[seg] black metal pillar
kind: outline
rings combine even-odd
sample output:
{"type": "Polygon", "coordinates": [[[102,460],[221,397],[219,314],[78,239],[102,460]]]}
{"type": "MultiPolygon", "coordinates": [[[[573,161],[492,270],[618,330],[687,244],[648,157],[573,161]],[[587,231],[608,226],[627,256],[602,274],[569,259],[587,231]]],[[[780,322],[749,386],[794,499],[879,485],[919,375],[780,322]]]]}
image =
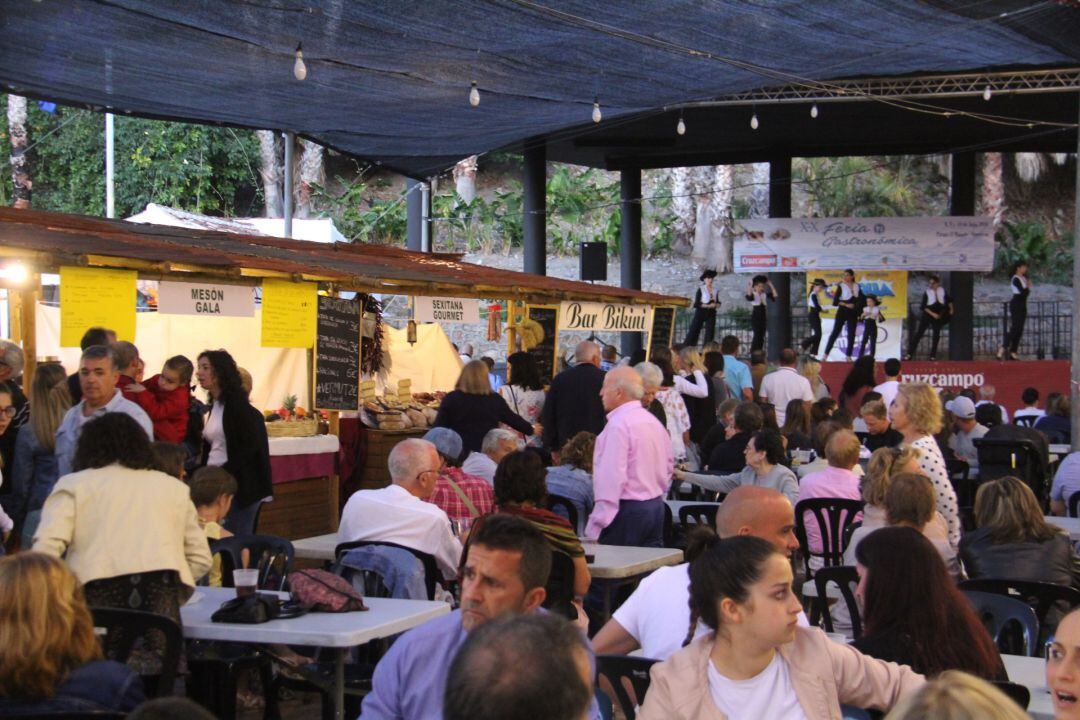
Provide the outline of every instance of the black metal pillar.
{"type": "Polygon", "coordinates": [[[541,142],[534,142],[524,151],[523,216],[524,271],[531,274],[546,275],[546,146],[541,142]]]}
{"type": "MultiPolygon", "coordinates": [[[[642,233],[641,184],[641,170],[637,168],[623,168],[620,173],[621,205],[620,242],[620,280],[622,288],[641,290],[642,233]]],[[[644,347],[642,333],[625,333],[621,334],[621,350],[623,355],[630,355],[644,347]]]]}
{"type": "MultiPolygon", "coordinates": [[[[972,360],[974,353],[974,273],[956,271],[948,273],[946,287],[953,301],[955,312],[949,324],[949,360],[972,360]]],[[[974,152],[955,153],[951,157],[950,216],[970,216],[975,214],[976,169],[974,152]]],[[[913,320],[909,318],[909,331],[913,320]]]]}
{"type": "Polygon", "coordinates": [[[406,181],[407,194],[406,198],[407,208],[407,227],[406,248],[411,251],[422,251],[423,223],[423,202],[422,181],[407,176],[406,181]]]}
{"type": "MultiPolygon", "coordinates": [[[[792,347],[791,280],[791,273],[770,273],[769,278],[777,290],[778,296],[776,300],[768,304],[768,320],[767,355],[770,360],[778,360],[781,350],[792,347]]],[[[791,218],[791,186],[792,160],[790,156],[774,157],[770,161],[769,218],[791,218]]]]}

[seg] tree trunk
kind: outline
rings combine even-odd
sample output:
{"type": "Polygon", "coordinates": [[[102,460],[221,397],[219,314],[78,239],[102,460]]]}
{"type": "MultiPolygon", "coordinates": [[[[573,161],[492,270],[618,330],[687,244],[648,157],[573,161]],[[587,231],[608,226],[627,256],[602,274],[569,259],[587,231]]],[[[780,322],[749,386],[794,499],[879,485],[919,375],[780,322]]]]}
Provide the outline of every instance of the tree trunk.
{"type": "Polygon", "coordinates": [[[453,169],[453,177],[455,181],[456,191],[459,197],[467,204],[472,202],[476,196],[476,185],[477,163],[478,157],[473,155],[458,162],[453,169]]]}
{"type": "Polygon", "coordinates": [[[988,152],[983,154],[982,182],[981,197],[983,212],[991,216],[993,220],[993,227],[995,231],[999,229],[1002,223],[1005,211],[1005,192],[1002,168],[1002,157],[1001,153],[988,152]]]}
{"type": "Polygon", "coordinates": [[[27,139],[27,103],[25,97],[9,94],[7,98],[7,107],[8,125],[12,148],[10,158],[14,190],[13,195],[13,207],[23,209],[30,207],[32,183],[29,172],[29,163],[26,155],[27,139]]]}
{"type": "Polygon", "coordinates": [[[298,139],[300,147],[298,180],[295,197],[296,217],[301,218],[308,218],[313,212],[312,200],[313,186],[318,185],[322,187],[325,183],[324,148],[319,144],[303,139],[298,139]]]}
{"type": "Polygon", "coordinates": [[[731,165],[718,165],[714,171],[713,187],[715,191],[712,197],[711,208],[712,212],[711,225],[714,238],[714,253],[711,263],[718,273],[730,273],[733,269],[733,237],[731,232],[725,231],[730,227],[732,215],[732,204],[734,197],[735,167],[731,165]]]}
{"type": "Polygon", "coordinates": [[[767,218],[769,214],[769,201],[770,175],[768,163],[754,163],[752,167],[752,187],[750,199],[749,216],[753,218],[767,218]]]}
{"type": "Polygon", "coordinates": [[[283,172],[282,145],[279,133],[266,130],[261,130],[256,132],[260,147],[260,174],[263,184],[265,206],[264,211],[264,216],[275,218],[283,216],[283,201],[282,186],[283,172]]]}
{"type": "Polygon", "coordinates": [[[671,168],[671,191],[672,195],[671,210],[676,218],[673,224],[674,236],[673,251],[684,254],[692,249],[693,245],[692,241],[696,224],[696,215],[694,199],[691,195],[690,172],[688,168],[682,167],[671,168]]]}

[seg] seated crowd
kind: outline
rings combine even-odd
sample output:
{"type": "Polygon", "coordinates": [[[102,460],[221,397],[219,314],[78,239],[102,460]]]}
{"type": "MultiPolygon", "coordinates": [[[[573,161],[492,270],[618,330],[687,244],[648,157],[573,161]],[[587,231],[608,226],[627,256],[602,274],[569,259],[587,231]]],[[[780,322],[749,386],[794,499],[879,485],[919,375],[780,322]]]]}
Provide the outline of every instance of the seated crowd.
{"type": "MultiPolygon", "coordinates": [[[[1065,457],[1049,485],[1049,446],[1068,432],[1069,399],[1059,396],[1040,410],[1038,392],[1028,388],[1010,423],[991,386],[940,393],[928,385],[903,382],[899,360],[887,361],[880,384],[872,362],[857,362],[834,400],[820,376],[820,365],[785,349],[772,373],[762,355],[751,368],[739,360],[736,337],[704,348],[664,349],[620,362],[613,351],[586,340],[574,348],[575,363],[542,388],[532,355],[514,354],[509,379],[498,388],[488,363],[470,359],[428,433],[396,443],[388,456],[389,486],[359,489],[345,500],[336,535],[338,543],[371,543],[404,551],[379,565],[381,580],[394,597],[445,600],[453,610],[399,635],[377,659],[358,713],[363,720],[427,718],[543,718],[553,720],[611,717],[607,692],[594,681],[607,656],[641,655],[650,666],[648,690],[634,700],[640,718],[834,718],[873,709],[894,718],[971,716],[971,708],[988,707],[986,717],[1013,717],[1013,703],[991,684],[1009,680],[1000,650],[960,583],[983,578],[1034,581],[1080,590],[1080,559],[1066,532],[1046,519],[1041,503],[1060,516],[1080,487],[1080,454],[1065,457]],[[683,547],[685,562],[656,569],[616,599],[610,617],[598,599],[605,582],[592,574],[594,544],[642,548],[683,547]],[[798,589],[819,570],[840,563],[851,568],[851,602],[804,598],[798,589]],[[1034,476],[999,471],[983,439],[1033,447],[1034,476]],[[668,499],[715,503],[713,523],[686,523],[681,541],[668,499]],[[801,500],[849,502],[842,520],[826,528],[801,500]],[[405,570],[434,567],[433,594],[405,570]],[[810,624],[813,620],[849,636],[843,640],[810,624]]],[[[162,670],[163,643],[151,636],[121,664],[110,660],[114,639],[94,636],[93,608],[143,610],[181,622],[180,609],[199,585],[229,584],[210,541],[254,534],[260,505],[273,497],[266,427],[233,358],[224,349],[170,358],[147,379],[137,347],[95,327],[87,332],[75,376],[56,364],[38,365],[26,397],[21,388],[22,355],[11,342],[0,346],[0,466],[11,487],[0,514],[8,557],[0,558],[0,716],[47,712],[184,713],[146,697],[173,693],[153,683],[162,670]],[[193,379],[206,393],[205,405],[191,393],[193,379]]],[[[1047,678],[1058,717],[1071,717],[1080,689],[1074,670],[1080,646],[1080,611],[1060,602],[1039,618],[1048,647],[1047,678]]],[[[336,568],[359,589],[366,587],[355,570],[373,554],[349,552],[336,568]]]]}

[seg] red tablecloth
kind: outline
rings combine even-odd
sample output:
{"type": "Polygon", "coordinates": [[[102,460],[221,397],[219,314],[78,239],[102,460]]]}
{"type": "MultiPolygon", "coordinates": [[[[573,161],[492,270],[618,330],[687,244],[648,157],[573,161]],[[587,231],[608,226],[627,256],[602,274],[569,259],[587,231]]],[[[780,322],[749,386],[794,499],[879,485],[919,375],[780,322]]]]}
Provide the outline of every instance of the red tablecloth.
{"type": "Polygon", "coordinates": [[[306,478],[328,476],[336,473],[338,453],[323,453],[315,454],[271,456],[270,461],[273,483],[275,484],[288,482],[306,478]]]}

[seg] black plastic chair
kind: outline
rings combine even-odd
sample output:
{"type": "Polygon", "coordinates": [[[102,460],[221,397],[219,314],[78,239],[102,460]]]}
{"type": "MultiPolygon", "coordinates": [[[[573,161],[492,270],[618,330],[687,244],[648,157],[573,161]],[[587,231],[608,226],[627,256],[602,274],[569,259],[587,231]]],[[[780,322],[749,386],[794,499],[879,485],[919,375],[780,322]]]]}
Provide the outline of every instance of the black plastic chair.
{"type": "Polygon", "coordinates": [[[563,552],[553,550],[551,569],[546,586],[546,597],[543,603],[544,608],[561,615],[572,621],[576,621],[578,616],[576,607],[573,605],[574,593],[575,567],[572,558],[563,552]]]}
{"type": "Polygon", "coordinates": [[[617,655],[597,655],[597,686],[600,687],[599,678],[605,678],[612,688],[616,696],[613,700],[617,702],[627,720],[636,720],[636,707],[643,702],[650,683],[650,668],[659,661],[654,659],[617,655]],[[633,699],[624,684],[624,679],[628,681],[634,693],[633,699]]]}
{"type": "Polygon", "coordinates": [[[685,532],[691,529],[691,519],[693,525],[707,525],[715,529],[716,527],[716,514],[719,506],[711,504],[689,504],[679,508],[679,523],[683,528],[685,532]]]}
{"type": "Polygon", "coordinates": [[[822,559],[826,567],[843,565],[846,546],[847,528],[856,522],[856,516],[864,509],[864,502],[860,500],[833,498],[813,498],[799,501],[795,508],[796,535],[802,552],[807,579],[812,579],[813,572],[810,566],[810,557],[817,557],[822,559]],[[805,516],[809,512],[820,529],[822,549],[813,551],[809,548],[807,537],[805,516]]]}
{"type": "MultiPolygon", "coordinates": [[[[862,636],[861,617],[852,587],[858,584],[859,578],[856,568],[849,566],[833,566],[819,569],[815,574],[813,579],[818,599],[827,598],[827,587],[829,583],[833,583],[839,588],[842,600],[847,607],[851,621],[853,638],[857,640],[862,636]]],[[[823,629],[827,632],[834,632],[831,614],[827,612],[822,612],[823,629]]]]}
{"type": "Polygon", "coordinates": [[[576,532],[579,530],[577,509],[570,499],[560,495],[548,493],[547,498],[547,509],[567,519],[576,532]]]}
{"type": "MultiPolygon", "coordinates": [[[[407,551],[413,555],[422,563],[425,573],[425,586],[428,601],[435,599],[436,586],[441,577],[436,560],[433,555],[402,545],[390,542],[370,541],[353,541],[337,545],[335,549],[335,557],[339,564],[343,555],[350,550],[357,547],[376,546],[392,547],[407,551]]],[[[369,596],[380,597],[387,597],[377,586],[372,586],[371,592],[367,592],[367,582],[372,573],[365,573],[365,591],[369,596]]]]}
{"type": "Polygon", "coordinates": [[[1080,592],[1072,587],[1040,582],[997,578],[980,578],[963,581],[959,586],[962,590],[973,590],[1003,595],[1021,600],[1031,606],[1034,611],[1042,633],[1041,639],[1045,639],[1055,631],[1057,622],[1049,618],[1051,611],[1058,610],[1070,610],[1080,605],[1080,592]]]}
{"type": "Polygon", "coordinates": [[[1018,705],[1021,709],[1026,711],[1030,702],[1030,691],[1028,687],[1015,683],[1007,681],[993,681],[990,683],[1000,690],[1018,705]]]}
{"type": "Polygon", "coordinates": [[[1031,656],[1037,655],[1039,626],[1034,610],[1022,600],[995,593],[968,589],[961,584],[961,588],[1001,653],[1031,656]]]}
{"type": "Polygon", "coordinates": [[[146,638],[150,633],[159,634],[164,637],[164,649],[162,655],[160,676],[143,676],[147,698],[171,695],[176,678],[183,645],[182,631],[180,625],[170,618],[159,614],[130,609],[106,607],[90,607],[94,625],[105,630],[102,642],[106,659],[127,663],[139,638],[146,638]]]}
{"type": "Polygon", "coordinates": [[[1019,426],[1033,428],[1039,417],[1031,415],[1025,415],[1027,416],[1014,417],[1013,424],[1019,426]]]}
{"type": "Polygon", "coordinates": [[[50,712],[32,713],[28,714],[24,713],[12,715],[4,715],[4,720],[123,720],[127,717],[127,713],[108,711],[87,711],[79,712],[57,711],[48,711],[50,712]]]}
{"type": "Polygon", "coordinates": [[[1075,518],[1080,516],[1080,491],[1071,494],[1068,499],[1068,517],[1075,518]]]}
{"type": "Polygon", "coordinates": [[[238,535],[210,541],[210,553],[222,556],[222,587],[233,587],[232,571],[243,566],[242,556],[245,549],[249,551],[249,567],[259,569],[258,588],[277,591],[285,590],[285,582],[288,574],[292,569],[294,558],[294,548],[290,541],[281,537],[270,535],[238,535]],[[278,562],[281,558],[280,569],[278,562]]]}

